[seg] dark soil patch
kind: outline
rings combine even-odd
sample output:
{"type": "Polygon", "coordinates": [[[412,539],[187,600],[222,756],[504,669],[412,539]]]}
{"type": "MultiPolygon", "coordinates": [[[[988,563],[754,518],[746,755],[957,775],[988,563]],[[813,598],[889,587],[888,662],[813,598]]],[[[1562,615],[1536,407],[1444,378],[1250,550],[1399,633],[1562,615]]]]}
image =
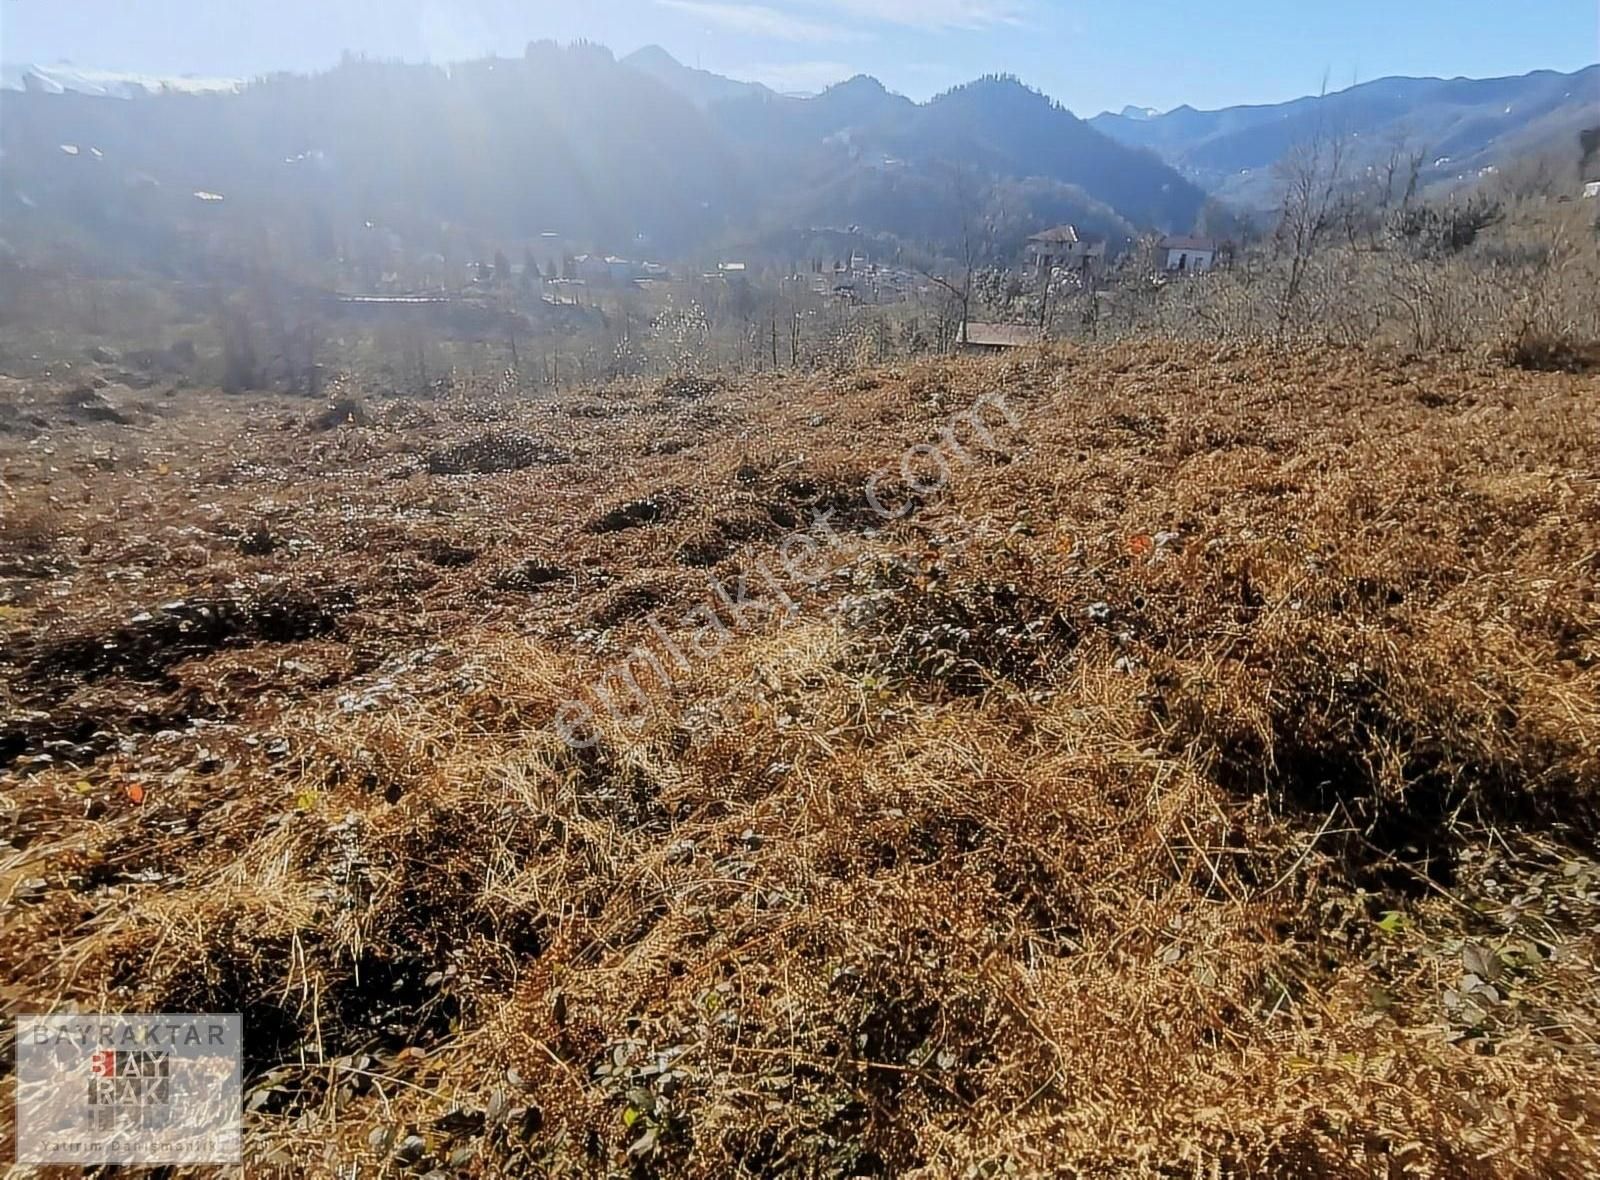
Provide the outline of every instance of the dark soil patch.
{"type": "Polygon", "coordinates": [[[622,531],[658,523],[668,516],[671,504],[663,496],[653,496],[617,505],[587,525],[587,532],[598,534],[622,531]]]}
{"type": "Polygon", "coordinates": [[[679,564],[695,568],[708,568],[723,560],[733,552],[733,547],[719,531],[713,528],[696,534],[685,540],[678,549],[676,559],[679,564]]]}
{"type": "Polygon", "coordinates": [[[182,691],[156,701],[129,699],[123,707],[98,705],[84,708],[71,701],[48,711],[23,711],[0,718],[0,768],[26,756],[47,752],[57,760],[86,764],[116,749],[121,734],[150,734],[186,728],[194,719],[212,716],[217,710],[192,691],[182,691]]]}
{"type": "Polygon", "coordinates": [[[1024,687],[1041,682],[1055,665],[1068,656],[1078,640],[1078,631],[1054,605],[1010,583],[976,583],[946,587],[923,587],[908,581],[896,588],[871,594],[849,604],[846,621],[869,636],[870,664],[878,674],[925,688],[962,695],[979,695],[1001,680],[1024,687]]]}
{"type": "Polygon", "coordinates": [[[1580,343],[1567,338],[1552,336],[1533,336],[1506,348],[1505,358],[1510,364],[1526,370],[1549,372],[1584,373],[1600,370],[1600,341],[1580,343]]]}
{"type": "Polygon", "coordinates": [[[573,403],[568,406],[566,412],[568,417],[600,421],[607,421],[617,419],[627,414],[628,408],[621,406],[616,406],[595,402],[573,403]]]}
{"type": "Polygon", "coordinates": [[[592,625],[601,628],[610,628],[647,613],[661,605],[665,600],[665,594],[656,587],[645,585],[619,588],[607,596],[591,616],[592,625]]]}
{"type": "Polygon", "coordinates": [[[708,568],[730,556],[744,543],[777,537],[783,531],[766,512],[751,511],[718,517],[712,526],[689,537],[679,548],[676,558],[679,564],[695,568],[708,568]]]}
{"type": "Polygon", "coordinates": [[[247,556],[268,556],[281,547],[281,541],[265,526],[257,525],[244,532],[237,541],[240,553],[247,556]]]}
{"type": "Polygon", "coordinates": [[[0,434],[29,439],[36,437],[49,424],[47,419],[36,414],[26,414],[15,405],[7,403],[0,403],[0,434]]]}
{"type": "Polygon", "coordinates": [[[59,577],[67,569],[75,568],[74,564],[68,559],[55,556],[47,550],[43,552],[11,554],[0,558],[0,578],[13,578],[21,580],[36,580],[59,577]]]}
{"type": "Polygon", "coordinates": [[[493,576],[492,583],[495,587],[504,590],[531,592],[541,591],[572,576],[568,570],[537,558],[530,558],[500,571],[493,576]]]}
{"type": "Polygon", "coordinates": [[[818,469],[746,461],[735,470],[734,479],[739,488],[754,496],[758,506],[774,525],[783,530],[810,530],[816,517],[825,517],[830,528],[859,529],[880,528],[912,513],[929,498],[929,492],[907,488],[899,473],[890,469],[877,470],[845,464],[818,469]]]}
{"type": "Polygon", "coordinates": [[[92,387],[85,385],[62,396],[62,405],[68,419],[79,422],[102,422],[123,425],[132,424],[133,418],[117,408],[92,387]]]}
{"type": "Polygon", "coordinates": [[[311,414],[307,419],[305,424],[307,431],[324,432],[348,425],[365,425],[368,421],[368,416],[361,402],[352,398],[338,398],[311,414]]]}
{"type": "Polygon", "coordinates": [[[172,665],[225,647],[300,641],[333,631],[339,615],[354,604],[348,592],[317,593],[290,591],[254,598],[178,601],[135,616],[131,621],[106,631],[90,631],[38,641],[30,650],[3,653],[4,662],[22,665],[28,677],[44,683],[72,678],[87,681],[118,673],[136,680],[161,680],[172,665]]]}
{"type": "Polygon", "coordinates": [[[1527,787],[1535,772],[1519,758],[1502,761],[1492,748],[1473,750],[1441,737],[1434,726],[1395,706],[1397,701],[1423,702],[1419,692],[1374,668],[1348,674],[1327,654],[1310,652],[1301,664],[1278,659],[1268,742],[1259,731],[1217,716],[1174,683],[1163,683],[1155,705],[1159,718],[1179,724],[1165,727],[1169,749],[1190,751],[1197,740],[1213,748],[1218,780],[1237,797],[1268,796],[1302,817],[1306,826],[1331,828],[1318,848],[1338,861],[1349,882],[1380,891],[1420,897],[1434,885],[1451,886],[1470,832],[1485,825],[1524,829],[1544,827],[1559,816],[1579,836],[1592,837],[1600,815],[1577,779],[1546,781],[1537,795],[1527,787]]]}
{"type": "Polygon", "coordinates": [[[1113,429],[1131,434],[1137,438],[1153,441],[1162,438],[1166,431],[1166,420],[1159,415],[1116,413],[1106,421],[1113,429]]]}
{"type": "Polygon", "coordinates": [[[720,382],[710,378],[695,376],[681,376],[667,379],[657,390],[661,397],[676,400],[693,400],[710,396],[722,387],[720,382]]]}
{"type": "Polygon", "coordinates": [[[455,544],[442,539],[433,538],[423,541],[418,547],[418,552],[433,565],[443,568],[459,568],[469,565],[477,559],[479,555],[477,550],[455,544]]]}
{"type": "Polygon", "coordinates": [[[809,529],[816,517],[826,517],[831,527],[858,528],[882,527],[922,502],[923,496],[908,493],[895,481],[875,478],[871,473],[836,472],[793,476],[765,489],[763,507],[773,523],[784,529],[809,529]]]}
{"type": "Polygon", "coordinates": [[[455,445],[432,452],[426,459],[428,473],[450,475],[473,474],[490,474],[521,470],[536,465],[554,465],[568,463],[571,456],[542,440],[518,431],[493,431],[455,445]]]}

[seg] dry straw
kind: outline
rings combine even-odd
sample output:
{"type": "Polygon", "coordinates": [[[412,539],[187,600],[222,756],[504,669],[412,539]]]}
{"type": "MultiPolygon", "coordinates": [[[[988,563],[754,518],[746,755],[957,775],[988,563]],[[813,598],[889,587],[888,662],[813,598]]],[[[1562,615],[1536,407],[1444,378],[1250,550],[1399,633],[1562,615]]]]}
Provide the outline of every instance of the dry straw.
{"type": "Polygon", "coordinates": [[[607,387],[573,400],[510,401],[476,390],[327,416],[294,402],[185,396],[158,431],[102,424],[60,434],[52,458],[7,442],[7,777],[0,856],[5,996],[11,1006],[245,1012],[252,1174],[977,1176],[1577,1176],[1596,1170],[1595,947],[1600,871],[1586,856],[1600,771],[1599,425],[1592,383],[1563,375],[1148,345],[737,386],[607,387]],[[658,693],[636,725],[604,717],[593,748],[569,749],[550,726],[560,702],[703,595],[706,570],[735,570],[820,502],[853,528],[851,560],[806,592],[793,619],[747,630],[658,693]],[[850,513],[864,478],[992,390],[1002,390],[1023,424],[900,521],[850,513]]]}

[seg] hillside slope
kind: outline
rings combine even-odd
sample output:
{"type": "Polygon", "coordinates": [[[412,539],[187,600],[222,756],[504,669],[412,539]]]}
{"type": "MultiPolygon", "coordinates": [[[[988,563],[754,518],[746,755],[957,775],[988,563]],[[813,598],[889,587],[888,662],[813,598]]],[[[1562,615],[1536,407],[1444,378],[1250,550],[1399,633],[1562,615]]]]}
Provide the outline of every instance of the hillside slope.
{"type": "Polygon", "coordinates": [[[526,59],[468,63],[450,68],[350,61],[325,74],[268,78],[236,94],[171,95],[123,101],[72,94],[0,94],[0,198],[14,245],[44,237],[27,229],[31,221],[65,222],[69,230],[94,234],[103,250],[123,255],[153,239],[164,246],[175,226],[184,225],[184,247],[204,251],[208,238],[276,237],[280,258],[316,260],[373,226],[392,228],[414,250],[438,250],[448,226],[464,227],[486,239],[533,236],[556,227],[575,238],[626,243],[641,235],[668,249],[693,245],[719,229],[744,201],[739,165],[694,105],[595,48],[532,46],[526,59]],[[197,208],[196,191],[223,198],[197,208]]]}
{"type": "Polygon", "coordinates": [[[1481,170],[1524,152],[1552,145],[1570,150],[1581,128],[1600,125],[1600,65],[1571,74],[1541,71],[1524,76],[1481,79],[1384,78],[1319,97],[1307,97],[1285,103],[1201,111],[1186,106],[1146,117],[1105,113],[1088,121],[1095,129],[1123,143],[1149,148],[1218,195],[1248,200],[1260,198],[1268,171],[1294,145],[1319,132],[1350,136],[1365,157],[1382,154],[1398,143],[1426,153],[1428,181],[1474,178],[1481,170]]]}
{"type": "Polygon", "coordinates": [[[718,105],[710,113],[737,141],[765,151],[770,158],[806,159],[827,148],[872,166],[917,170],[943,168],[947,187],[949,166],[957,163],[975,178],[993,175],[1014,179],[1036,179],[1072,186],[1137,226],[1182,231],[1192,227],[1206,195],[1150,153],[1128,148],[1098,133],[1066,109],[1011,77],[989,77],[948,91],[921,105],[889,92],[875,79],[863,76],[839,84],[811,99],[745,99],[718,105]]]}
{"type": "Polygon", "coordinates": [[[620,59],[621,64],[649,75],[701,107],[717,102],[746,97],[772,96],[773,92],[762,84],[735,80],[709,71],[684,65],[659,46],[651,45],[642,48],[620,59]]]}
{"type": "Polygon", "coordinates": [[[1146,342],[1114,349],[822,374],[628,384],[530,397],[469,379],[417,400],[342,389],[343,405],[188,389],[90,419],[67,383],[0,383],[0,420],[48,437],[0,431],[8,496],[0,525],[1,838],[0,995],[100,1010],[244,1012],[249,1173],[322,1177],[457,1170],[481,1177],[1312,1176],[1508,1180],[1600,1170],[1600,868],[1593,855],[1600,784],[1599,406],[1587,379],[1445,363],[1385,364],[1338,352],[1241,353],[1146,342]]]}
{"type": "Polygon", "coordinates": [[[352,250],[369,230],[393,235],[407,256],[474,257],[554,231],[573,249],[691,261],[724,247],[793,239],[814,226],[853,224],[886,238],[946,249],[975,212],[956,199],[947,173],[957,163],[967,172],[977,210],[998,209],[1005,194],[1025,194],[1004,211],[1019,226],[1076,218],[1118,238],[1142,229],[1188,229],[1204,196],[1153,156],[1115,144],[1016,82],[992,79],[917,106],[864,77],[805,100],[737,84],[728,99],[715,76],[685,70],[658,53],[617,63],[604,48],[538,43],[521,59],[486,59],[445,68],[349,60],[325,74],[265,78],[236,93],[177,94],[122,100],[72,93],[0,92],[0,210],[12,248],[60,248],[82,259],[201,270],[206,252],[225,243],[233,266],[264,259],[308,266],[352,250]]]}

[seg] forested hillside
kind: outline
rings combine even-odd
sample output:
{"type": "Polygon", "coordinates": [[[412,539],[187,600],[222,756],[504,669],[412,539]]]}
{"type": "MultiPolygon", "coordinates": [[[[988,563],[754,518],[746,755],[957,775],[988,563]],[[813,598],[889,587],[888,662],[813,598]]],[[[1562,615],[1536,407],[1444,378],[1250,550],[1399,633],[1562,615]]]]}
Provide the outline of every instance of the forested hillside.
{"type": "Polygon", "coordinates": [[[849,224],[922,250],[949,248],[973,222],[1025,228],[1041,220],[1077,220],[1105,235],[1189,228],[1205,197],[1152,155],[1118,145],[1014,79],[985,79],[919,106],[861,78],[808,100],[750,91],[744,99],[701,104],[596,46],[537,43],[520,59],[488,59],[445,68],[350,59],[323,75],[266,77],[236,93],[170,94],[123,100],[82,95],[9,92],[0,97],[0,204],[15,241],[75,247],[85,260],[174,270],[217,263],[230,251],[310,264],[349,251],[351,237],[379,227],[414,253],[489,249],[554,231],[575,248],[673,259],[702,257],[722,249],[766,250],[811,227],[849,224]]]}
{"type": "Polygon", "coordinates": [[[1150,148],[1210,191],[1253,205],[1273,202],[1272,166],[1293,146],[1316,134],[1345,137],[1353,157],[1366,164],[1398,149],[1422,154],[1425,183],[1460,183],[1518,156],[1555,144],[1566,151],[1580,130],[1600,124],[1600,65],[1571,74],[1540,70],[1525,76],[1482,79],[1384,78],[1332,93],[1281,103],[1201,111],[1185,105],[1161,115],[1131,109],[1097,116],[1089,122],[1097,130],[1127,145],[1150,148]]]}

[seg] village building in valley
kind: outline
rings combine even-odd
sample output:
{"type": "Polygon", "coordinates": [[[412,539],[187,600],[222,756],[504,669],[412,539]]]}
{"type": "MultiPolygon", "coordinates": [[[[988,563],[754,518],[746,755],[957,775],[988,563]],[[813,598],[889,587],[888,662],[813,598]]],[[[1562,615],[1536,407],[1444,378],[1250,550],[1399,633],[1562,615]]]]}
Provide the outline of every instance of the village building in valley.
{"type": "Polygon", "coordinates": [[[1046,275],[1058,270],[1063,270],[1086,275],[1102,273],[1106,257],[1106,245],[1103,241],[1090,243],[1082,240],[1074,226],[1063,224],[1030,236],[1027,246],[1027,254],[1031,265],[1037,274],[1046,275]]]}
{"type": "Polygon", "coordinates": [[[1187,236],[1170,236],[1162,238],[1158,245],[1158,257],[1161,267],[1169,272],[1188,273],[1197,273],[1209,271],[1220,265],[1225,256],[1225,247],[1216,239],[1187,236]]]}

